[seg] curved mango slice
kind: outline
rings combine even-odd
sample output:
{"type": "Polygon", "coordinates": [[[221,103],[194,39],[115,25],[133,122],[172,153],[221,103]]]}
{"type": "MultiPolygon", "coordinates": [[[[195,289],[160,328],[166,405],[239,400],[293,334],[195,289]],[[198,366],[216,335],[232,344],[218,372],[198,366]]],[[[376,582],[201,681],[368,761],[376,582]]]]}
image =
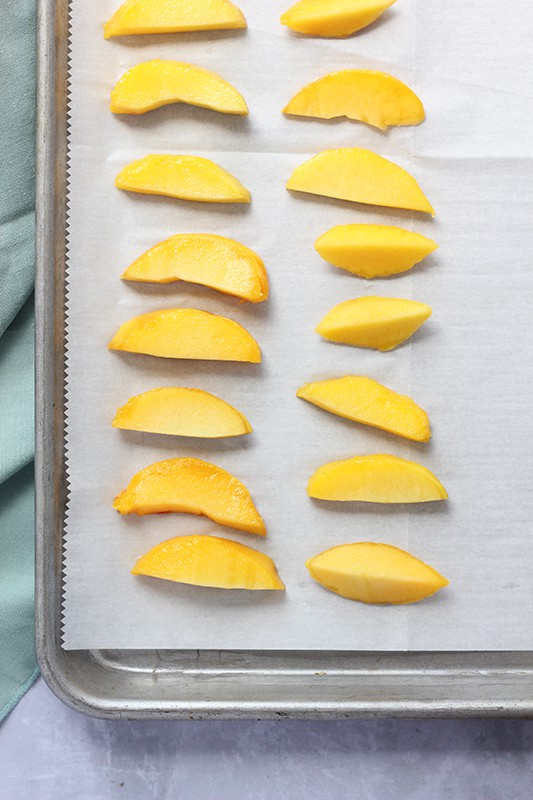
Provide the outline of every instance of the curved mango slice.
{"type": "Polygon", "coordinates": [[[219,524],[258,535],[266,535],[265,525],[255,506],[248,490],[240,481],[216,465],[194,458],[174,458],[152,464],[136,474],[125,489],[115,498],[114,508],[122,514],[134,514],[141,515],[179,512],[206,516],[219,524]]]}
{"type": "Polygon", "coordinates": [[[133,575],[143,575],[197,586],[227,589],[265,590],[283,590],[285,586],[279,577],[274,562],[266,555],[239,543],[219,537],[200,535],[191,535],[178,537],[162,542],[140,558],[131,571],[133,575]]]}
{"type": "Polygon", "coordinates": [[[295,169],[286,185],[287,189],[366,204],[426,212],[434,215],[434,210],[415,179],[403,168],[369,150],[361,148],[339,148],[324,151],[313,157],[295,169]]]}
{"type": "Polygon", "coordinates": [[[186,155],[161,155],[153,154],[132,162],[122,169],[115,179],[115,186],[120,189],[142,194],[161,195],[189,201],[229,203],[249,203],[251,199],[249,191],[233,176],[211,160],[201,157],[186,155]]]}
{"type": "Polygon", "coordinates": [[[327,75],[307,85],[293,97],[283,111],[285,114],[326,119],[342,117],[363,122],[383,130],[390,126],[400,126],[419,125],[425,118],[424,108],[419,98],[406,84],[389,74],[377,71],[365,70],[342,70],[327,75]]]}
{"type": "Polygon", "coordinates": [[[261,363],[261,351],[255,339],[238,323],[227,318],[196,309],[164,309],[135,317],[123,324],[108,345],[109,349],[146,354],[167,358],[232,361],[261,363]]]}
{"type": "Polygon", "coordinates": [[[241,11],[229,0],[159,0],[126,0],[104,26],[104,38],[136,34],[150,34],[242,28],[246,28],[246,21],[241,11]]]}
{"type": "Polygon", "coordinates": [[[304,34],[321,37],[340,38],[348,36],[368,26],[384,13],[396,0],[301,0],[290,8],[281,16],[280,21],[294,31],[304,34]]]}
{"type": "Polygon", "coordinates": [[[315,248],[321,257],[333,265],[365,278],[383,277],[407,271],[437,249],[438,245],[432,240],[420,234],[394,226],[363,224],[351,224],[333,227],[316,240],[315,248]]]}
{"type": "Polygon", "coordinates": [[[349,599],[371,604],[404,604],[413,603],[430,596],[449,584],[448,580],[431,567],[408,553],[392,545],[366,542],[358,542],[334,547],[308,560],[306,564],[312,577],[323,586],[333,592],[349,599]]]}
{"type": "Polygon", "coordinates": [[[121,276],[124,280],[165,284],[177,281],[185,281],[210,287],[226,294],[257,303],[267,299],[269,289],[267,273],[263,261],[254,251],[235,241],[224,237],[210,234],[178,234],[156,245],[134,261],[121,276]]]}
{"type": "Polygon", "coordinates": [[[199,389],[191,389],[178,387],[155,389],[133,397],[118,410],[112,424],[116,428],[152,433],[203,438],[221,438],[238,436],[251,433],[252,429],[246,417],[229,404],[214,395],[199,389]]]}
{"type": "Polygon", "coordinates": [[[388,351],[405,341],[431,316],[432,310],[428,305],[412,300],[366,296],[339,303],[325,316],[316,328],[316,332],[328,340],[353,346],[388,351]]]}
{"type": "Polygon", "coordinates": [[[223,113],[238,115],[248,115],[248,109],[244,98],[233,86],[216,73],[188,63],[168,60],[155,59],[137,65],[125,73],[119,80],[112,91],[110,110],[116,114],[128,114],[139,115],[169,104],[182,103],[198,106],[223,113]]]}
{"type": "Polygon", "coordinates": [[[333,501],[356,501],[386,504],[399,503],[419,503],[448,499],[447,492],[435,475],[420,464],[387,454],[360,456],[346,460],[328,463],[318,469],[311,478],[308,484],[308,496],[319,499],[333,501]]]}
{"type": "Polygon", "coordinates": [[[428,442],[431,437],[430,423],[427,413],[410,398],[399,394],[374,380],[361,376],[347,376],[341,378],[306,384],[297,392],[297,396],[335,415],[370,426],[419,442],[428,442]]]}

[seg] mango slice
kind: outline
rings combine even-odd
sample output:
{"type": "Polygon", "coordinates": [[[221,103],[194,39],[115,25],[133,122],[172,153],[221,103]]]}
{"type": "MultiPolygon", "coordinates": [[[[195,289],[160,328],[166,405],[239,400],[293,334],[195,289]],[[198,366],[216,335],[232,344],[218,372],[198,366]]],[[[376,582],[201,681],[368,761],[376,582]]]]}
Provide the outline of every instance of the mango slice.
{"type": "Polygon", "coordinates": [[[350,459],[328,463],[319,468],[310,479],[308,485],[308,496],[318,499],[333,501],[355,501],[385,504],[400,503],[419,503],[448,499],[446,490],[434,474],[420,464],[387,454],[359,456],[350,459]]]}
{"type": "Polygon", "coordinates": [[[428,305],[416,301],[403,299],[365,296],[340,303],[328,312],[316,328],[316,332],[328,340],[353,346],[388,351],[405,341],[431,316],[432,310],[428,305]]]}
{"type": "Polygon", "coordinates": [[[281,17],[280,22],[296,32],[313,36],[333,38],[340,38],[348,36],[368,26],[384,13],[396,0],[300,0],[285,12],[281,17]]]}
{"type": "Polygon", "coordinates": [[[413,603],[430,596],[449,584],[448,580],[431,567],[405,551],[391,545],[367,542],[359,542],[334,547],[308,560],[306,564],[312,577],[324,587],[345,598],[371,604],[406,604],[413,603]]]}
{"type": "Polygon", "coordinates": [[[252,429],[246,417],[229,404],[214,395],[202,390],[176,387],[154,389],[133,397],[118,410],[112,424],[115,428],[152,433],[203,438],[222,438],[238,436],[251,433],[252,429]]]}
{"type": "Polygon", "coordinates": [[[154,59],[137,65],[125,73],[119,80],[112,91],[110,110],[116,114],[128,114],[139,115],[169,104],[182,103],[198,106],[223,113],[237,115],[248,115],[248,109],[244,98],[233,86],[216,73],[188,63],[169,60],[154,59]]]}
{"type": "Polygon", "coordinates": [[[125,489],[115,498],[114,508],[122,514],[142,515],[180,512],[205,516],[222,525],[262,536],[266,535],[265,525],[255,506],[248,490],[240,481],[216,465],[194,458],[174,458],[152,464],[136,474],[125,489]]]}
{"type": "Polygon", "coordinates": [[[420,124],[425,118],[424,108],[419,98],[406,84],[389,74],[377,71],[365,70],[341,70],[327,75],[307,85],[295,95],[284,109],[283,114],[328,119],[342,117],[363,122],[385,131],[390,126],[407,126],[420,124]]]}
{"type": "Polygon", "coordinates": [[[284,590],[285,586],[279,577],[274,562],[266,555],[239,543],[219,537],[202,535],[191,535],[178,537],[162,542],[140,558],[131,571],[133,575],[143,575],[196,586],[226,589],[266,590],[284,590]]]}
{"type": "Polygon", "coordinates": [[[238,323],[227,318],[196,309],[164,309],[135,317],[123,324],[108,345],[108,349],[139,353],[168,358],[206,360],[234,361],[257,363],[261,363],[261,351],[255,339],[238,323]]]}
{"type": "Polygon", "coordinates": [[[361,148],[339,148],[324,151],[313,157],[295,169],[286,185],[287,189],[344,200],[366,204],[426,212],[434,216],[434,210],[415,179],[401,167],[371,151],[361,148]]]}
{"type": "Polygon", "coordinates": [[[217,164],[206,158],[187,155],[161,155],[153,154],[132,162],[122,169],[115,179],[115,184],[117,188],[136,193],[166,196],[183,200],[200,202],[239,203],[249,203],[251,199],[250,192],[233,176],[217,164]]]}
{"type": "Polygon", "coordinates": [[[254,251],[235,241],[221,236],[206,234],[178,234],[154,246],[132,263],[121,276],[123,280],[164,284],[176,281],[184,281],[209,287],[226,294],[256,303],[262,302],[268,298],[269,288],[267,273],[263,261],[254,251]]]}
{"type": "Polygon", "coordinates": [[[229,0],[163,0],[126,0],[104,26],[104,38],[137,34],[153,34],[195,31],[246,28],[246,21],[241,11],[229,0]]]}
{"type": "Polygon", "coordinates": [[[351,224],[333,227],[316,240],[315,248],[321,257],[333,265],[365,278],[385,277],[407,271],[437,249],[438,245],[432,240],[420,234],[394,226],[363,224],[351,224]]]}
{"type": "Polygon", "coordinates": [[[335,415],[389,432],[417,442],[428,442],[431,436],[428,414],[410,398],[399,394],[374,380],[361,376],[347,376],[341,378],[310,383],[305,385],[297,391],[297,396],[335,415]]]}

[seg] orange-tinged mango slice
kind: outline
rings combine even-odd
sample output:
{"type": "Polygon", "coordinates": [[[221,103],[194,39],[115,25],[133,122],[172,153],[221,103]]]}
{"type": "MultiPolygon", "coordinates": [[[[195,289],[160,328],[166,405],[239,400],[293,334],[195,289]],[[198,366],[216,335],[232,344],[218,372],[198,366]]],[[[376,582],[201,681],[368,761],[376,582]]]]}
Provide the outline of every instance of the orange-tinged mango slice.
{"type": "Polygon", "coordinates": [[[110,109],[114,114],[128,114],[139,115],[169,104],[182,103],[198,106],[223,113],[237,115],[248,115],[248,109],[244,98],[233,86],[216,73],[188,63],[169,60],[154,59],[137,65],[126,72],[119,80],[112,91],[110,109]]]}
{"type": "Polygon", "coordinates": [[[406,604],[416,602],[432,595],[449,584],[448,580],[431,567],[405,551],[387,544],[364,542],[358,542],[334,547],[308,560],[306,564],[312,577],[323,586],[333,592],[349,599],[371,604],[406,604]]]}
{"type": "Polygon", "coordinates": [[[112,424],[115,428],[161,434],[202,438],[221,438],[238,436],[251,433],[252,429],[246,417],[229,404],[214,395],[202,390],[176,387],[154,389],[133,397],[118,410],[112,424]]]}
{"type": "Polygon", "coordinates": [[[164,309],[135,317],[123,324],[108,345],[109,349],[139,353],[168,358],[232,361],[259,363],[261,359],[261,351],[255,339],[238,323],[227,318],[197,309],[164,309]]]}
{"type": "Polygon", "coordinates": [[[426,212],[434,215],[434,210],[415,179],[401,167],[371,151],[361,148],[337,148],[323,151],[296,168],[287,183],[287,189],[366,204],[426,212]]]}
{"type": "Polygon", "coordinates": [[[191,535],[178,537],[162,542],[140,558],[131,571],[133,575],[143,575],[197,586],[227,589],[265,590],[283,590],[285,587],[278,574],[274,562],[268,556],[239,543],[219,537],[200,535],[191,535]]]}
{"type": "Polygon", "coordinates": [[[437,249],[438,245],[432,240],[420,234],[394,226],[363,224],[351,224],[333,227],[316,240],[315,247],[321,257],[333,265],[365,278],[385,277],[407,271],[437,249]]]}
{"type": "Polygon", "coordinates": [[[152,464],[136,474],[125,489],[115,498],[114,508],[122,514],[132,514],[143,515],[179,512],[206,516],[219,524],[258,535],[266,535],[265,525],[255,506],[248,490],[240,481],[216,465],[194,458],[174,458],[152,464]]]}
{"type": "Polygon", "coordinates": [[[185,281],[210,287],[223,293],[256,303],[267,300],[269,288],[267,273],[263,261],[254,251],[235,241],[224,237],[210,234],[178,234],[156,245],[142,255],[128,267],[121,277],[125,280],[166,284],[175,281],[185,281]]]}
{"type": "Polygon", "coordinates": [[[365,70],[341,70],[327,75],[307,85],[295,95],[283,110],[284,114],[325,119],[342,117],[363,122],[385,131],[390,126],[407,126],[420,124],[425,118],[424,108],[419,98],[406,84],[389,74],[377,71],[365,70]]]}
{"type": "Polygon", "coordinates": [[[192,31],[246,28],[246,21],[241,11],[229,0],[126,0],[104,26],[104,38],[136,34],[156,34],[192,31]]]}
{"type": "Polygon", "coordinates": [[[234,176],[212,161],[203,157],[184,155],[153,154],[132,162],[123,168],[115,180],[116,187],[130,192],[153,195],[161,195],[188,201],[230,203],[249,203],[251,199],[250,193],[234,176]]]}
{"type": "Polygon", "coordinates": [[[280,21],[294,31],[299,33],[321,37],[340,38],[348,36],[368,26],[384,13],[396,0],[299,0],[282,15],[280,21]]]}
{"type": "Polygon", "coordinates": [[[353,346],[388,351],[405,341],[431,316],[432,310],[428,305],[416,301],[403,299],[366,296],[343,302],[334,307],[322,320],[316,328],[316,332],[328,340],[353,346]]]}
{"type": "Polygon", "coordinates": [[[309,383],[298,390],[297,396],[335,415],[383,430],[419,442],[428,442],[431,436],[429,419],[426,412],[407,396],[401,395],[372,379],[361,376],[346,376],[341,378],[309,383]]]}
{"type": "Polygon", "coordinates": [[[448,495],[444,487],[431,471],[417,463],[387,454],[359,456],[350,459],[328,463],[319,468],[313,475],[308,484],[308,493],[310,497],[332,501],[355,501],[385,504],[398,503],[420,503],[447,499],[448,495]]]}

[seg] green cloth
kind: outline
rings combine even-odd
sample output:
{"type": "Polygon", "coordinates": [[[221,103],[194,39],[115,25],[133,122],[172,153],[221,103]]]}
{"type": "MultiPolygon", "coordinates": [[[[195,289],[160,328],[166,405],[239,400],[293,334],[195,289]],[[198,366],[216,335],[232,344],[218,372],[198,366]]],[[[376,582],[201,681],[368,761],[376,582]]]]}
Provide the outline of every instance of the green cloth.
{"type": "Polygon", "coordinates": [[[33,303],[31,297],[34,269],[35,29],[35,0],[3,0],[0,45],[0,215],[0,720],[6,716],[37,676],[34,646],[33,584],[33,414],[33,303]]]}

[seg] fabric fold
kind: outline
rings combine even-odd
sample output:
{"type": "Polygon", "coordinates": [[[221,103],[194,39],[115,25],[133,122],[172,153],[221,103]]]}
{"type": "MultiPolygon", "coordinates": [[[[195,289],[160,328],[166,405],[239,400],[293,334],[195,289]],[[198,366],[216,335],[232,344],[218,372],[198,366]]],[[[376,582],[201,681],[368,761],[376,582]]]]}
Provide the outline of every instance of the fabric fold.
{"type": "Polygon", "coordinates": [[[35,77],[35,0],[7,0],[3,7],[0,69],[3,79],[0,85],[0,106],[2,110],[0,127],[0,269],[0,720],[6,716],[37,676],[34,642],[34,565],[33,411],[34,399],[33,374],[33,301],[31,297],[34,273],[35,77]]]}

